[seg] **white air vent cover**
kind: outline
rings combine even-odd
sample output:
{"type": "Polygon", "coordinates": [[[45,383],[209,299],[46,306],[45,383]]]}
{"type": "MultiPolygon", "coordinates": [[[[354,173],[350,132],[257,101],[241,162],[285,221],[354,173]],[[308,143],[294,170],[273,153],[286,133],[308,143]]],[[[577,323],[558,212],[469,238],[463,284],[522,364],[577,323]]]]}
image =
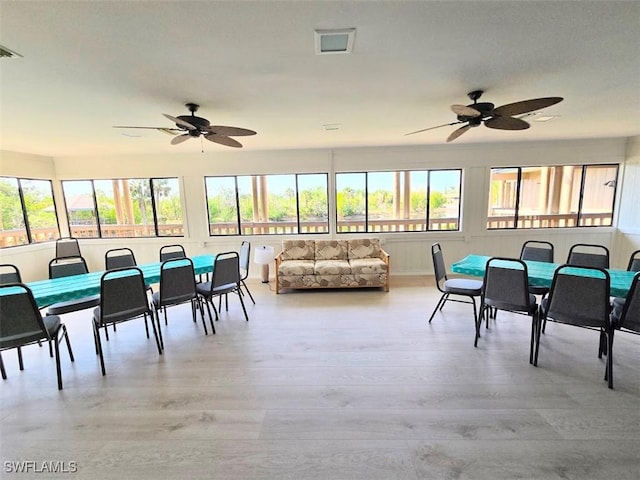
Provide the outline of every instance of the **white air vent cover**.
{"type": "Polygon", "coordinates": [[[350,29],[327,30],[315,30],[315,50],[316,54],[338,54],[351,53],[353,46],[355,35],[355,28],[348,28],[350,29]]]}

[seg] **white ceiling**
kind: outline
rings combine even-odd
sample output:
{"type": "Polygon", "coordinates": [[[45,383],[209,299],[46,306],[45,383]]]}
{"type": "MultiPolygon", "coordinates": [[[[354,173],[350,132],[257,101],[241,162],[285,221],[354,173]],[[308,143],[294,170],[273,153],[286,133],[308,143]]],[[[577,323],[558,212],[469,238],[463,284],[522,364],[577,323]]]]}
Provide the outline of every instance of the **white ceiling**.
{"type": "MultiPolygon", "coordinates": [[[[530,130],[502,131],[480,127],[469,131],[455,143],[631,136],[640,134],[640,1],[437,1],[196,1],[0,1],[0,44],[21,54],[24,58],[0,59],[0,149],[57,156],[201,151],[201,142],[195,139],[173,147],[169,136],[154,130],[113,130],[112,125],[173,126],[162,114],[186,115],[185,102],[200,103],[199,115],[215,124],[251,128],[259,134],[238,139],[250,150],[384,145],[441,144],[456,127],[450,126],[411,136],[407,132],[456,121],[449,105],[470,103],[465,94],[472,89],[485,89],[483,100],[499,105],[532,98],[561,95],[565,100],[543,112],[558,117],[546,123],[532,121],[530,130]],[[315,55],[314,29],[357,28],[352,55],[315,55]],[[338,123],[341,129],[326,131],[323,125],[338,123]]],[[[230,149],[205,141],[205,152],[230,149]]]]}

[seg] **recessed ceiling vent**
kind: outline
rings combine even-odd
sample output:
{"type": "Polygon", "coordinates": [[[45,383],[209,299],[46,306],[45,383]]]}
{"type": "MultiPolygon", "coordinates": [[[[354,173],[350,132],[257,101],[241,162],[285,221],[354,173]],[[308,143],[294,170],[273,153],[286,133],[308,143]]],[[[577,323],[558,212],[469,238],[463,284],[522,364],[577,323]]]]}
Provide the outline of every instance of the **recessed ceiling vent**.
{"type": "Polygon", "coordinates": [[[315,50],[316,54],[340,54],[351,53],[352,51],[355,35],[355,28],[347,28],[349,29],[326,30],[315,30],[315,50]]]}
{"type": "Polygon", "coordinates": [[[8,48],[1,45],[0,46],[0,58],[14,58],[18,57],[22,58],[22,55],[8,48]]]}

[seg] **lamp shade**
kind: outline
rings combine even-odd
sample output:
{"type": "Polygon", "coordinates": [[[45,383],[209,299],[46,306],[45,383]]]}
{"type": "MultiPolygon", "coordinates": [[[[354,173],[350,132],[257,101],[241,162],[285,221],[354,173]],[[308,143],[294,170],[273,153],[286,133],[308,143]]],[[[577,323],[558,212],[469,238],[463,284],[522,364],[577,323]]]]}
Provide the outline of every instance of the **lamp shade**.
{"type": "Polygon", "coordinates": [[[273,246],[268,246],[262,245],[257,247],[254,252],[254,259],[255,263],[264,265],[268,265],[273,261],[274,257],[274,250],[273,246]]]}

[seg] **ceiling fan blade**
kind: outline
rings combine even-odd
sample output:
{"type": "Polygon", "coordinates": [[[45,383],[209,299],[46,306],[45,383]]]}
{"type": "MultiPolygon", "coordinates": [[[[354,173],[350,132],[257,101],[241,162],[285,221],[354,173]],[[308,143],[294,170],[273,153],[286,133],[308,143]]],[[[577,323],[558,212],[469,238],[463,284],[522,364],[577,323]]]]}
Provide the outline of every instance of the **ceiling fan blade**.
{"type": "Polygon", "coordinates": [[[518,118],[510,117],[495,117],[489,119],[484,122],[484,125],[489,128],[495,129],[506,130],[521,130],[528,129],[531,125],[527,122],[518,118]]]}
{"type": "Polygon", "coordinates": [[[246,136],[255,135],[256,133],[255,131],[247,129],[237,127],[223,126],[210,126],[206,129],[212,134],[220,136],[246,136]]]}
{"type": "Polygon", "coordinates": [[[449,135],[449,136],[446,141],[448,143],[458,138],[459,137],[471,128],[471,125],[468,124],[464,126],[457,129],[449,135]]]}
{"type": "Polygon", "coordinates": [[[526,113],[548,107],[563,101],[563,97],[546,97],[544,98],[540,98],[522,101],[504,105],[498,107],[493,110],[492,115],[505,117],[509,117],[526,113]]]}
{"type": "Polygon", "coordinates": [[[134,129],[156,129],[158,130],[164,128],[162,127],[151,127],[133,126],[113,126],[112,128],[134,129]]]}
{"type": "Polygon", "coordinates": [[[181,119],[171,116],[167,114],[163,114],[164,116],[176,124],[186,128],[186,129],[191,130],[196,130],[195,126],[181,119]]]}
{"type": "Polygon", "coordinates": [[[207,134],[203,136],[208,140],[212,142],[231,147],[242,148],[242,144],[234,139],[226,136],[213,134],[207,134]]]}
{"type": "Polygon", "coordinates": [[[157,128],[157,130],[168,134],[173,136],[178,135],[178,132],[184,131],[179,129],[161,128],[157,128]]]}
{"type": "Polygon", "coordinates": [[[180,144],[181,143],[187,140],[192,136],[188,134],[181,134],[183,135],[176,136],[171,140],[171,144],[174,145],[180,144]]]}
{"type": "Polygon", "coordinates": [[[405,134],[404,136],[412,135],[415,134],[435,129],[447,126],[450,126],[462,123],[465,123],[462,121],[458,121],[450,123],[449,123],[436,126],[423,129],[405,134]]]}
{"type": "Polygon", "coordinates": [[[477,117],[481,115],[481,112],[474,108],[470,106],[460,105],[455,104],[450,107],[453,112],[457,115],[463,117],[477,117]]]}

